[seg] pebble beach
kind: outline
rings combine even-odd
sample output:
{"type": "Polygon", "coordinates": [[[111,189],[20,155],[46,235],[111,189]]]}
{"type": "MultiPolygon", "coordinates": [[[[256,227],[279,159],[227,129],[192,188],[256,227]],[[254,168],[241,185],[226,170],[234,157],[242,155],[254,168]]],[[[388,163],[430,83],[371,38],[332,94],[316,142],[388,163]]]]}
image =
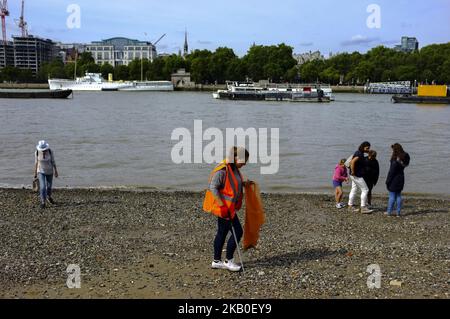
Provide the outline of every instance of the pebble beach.
{"type": "MultiPolygon", "coordinates": [[[[146,298],[150,299],[173,298],[181,299],[200,298],[280,298],[284,299],[335,298],[431,298],[448,299],[450,290],[450,199],[443,197],[406,196],[402,218],[384,216],[386,197],[374,197],[376,211],[370,215],[335,209],[333,195],[299,194],[263,194],[262,198],[266,212],[266,223],[262,229],[258,248],[243,252],[245,273],[235,273],[211,269],[212,247],[216,229],[216,218],[201,211],[203,194],[188,192],[156,192],[84,189],[74,190],[56,190],[54,196],[57,204],[44,210],[39,210],[37,194],[29,190],[0,189],[0,298],[40,299],[45,298],[146,298]],[[68,276],[66,271],[69,264],[79,265],[81,272],[81,289],[69,289],[66,284],[68,276]],[[380,288],[368,289],[368,265],[378,265],[382,274],[380,288]]],[[[244,222],[244,209],[239,215],[244,222]]]]}

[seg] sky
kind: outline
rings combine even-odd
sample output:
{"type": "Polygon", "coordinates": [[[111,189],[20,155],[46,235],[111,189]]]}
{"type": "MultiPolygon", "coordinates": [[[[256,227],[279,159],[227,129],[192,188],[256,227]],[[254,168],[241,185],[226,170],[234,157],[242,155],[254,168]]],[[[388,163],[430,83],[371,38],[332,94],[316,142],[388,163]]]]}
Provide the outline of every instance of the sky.
{"type": "MultiPolygon", "coordinates": [[[[188,30],[189,50],[202,49],[214,50],[218,47],[225,46],[233,49],[237,55],[244,56],[252,44],[263,45],[274,45],[284,43],[293,47],[295,53],[300,53],[319,50],[326,56],[330,53],[359,51],[363,53],[378,45],[392,47],[400,42],[401,36],[415,36],[419,41],[421,47],[429,44],[450,42],[450,0],[310,0],[306,1],[302,0],[219,0],[129,0],[125,1],[107,0],[25,0],[25,19],[28,24],[30,34],[66,43],[87,43],[118,36],[154,42],[162,35],[167,34],[157,45],[157,53],[176,53],[183,48],[185,30],[188,30]],[[79,7],[80,28],[68,28],[67,21],[72,13],[67,10],[72,3],[79,7]],[[374,12],[371,5],[377,5],[374,12]]],[[[9,0],[8,4],[11,16],[7,17],[7,33],[9,38],[20,33],[16,23],[20,15],[21,0],[9,0]]]]}

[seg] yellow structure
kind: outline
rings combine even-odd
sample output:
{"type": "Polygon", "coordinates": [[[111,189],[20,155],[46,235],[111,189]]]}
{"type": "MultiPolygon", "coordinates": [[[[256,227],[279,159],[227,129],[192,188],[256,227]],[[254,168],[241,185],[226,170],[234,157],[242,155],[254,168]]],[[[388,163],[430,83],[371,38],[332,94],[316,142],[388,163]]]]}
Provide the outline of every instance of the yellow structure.
{"type": "Polygon", "coordinates": [[[447,95],[447,86],[445,85],[419,85],[418,90],[418,96],[425,97],[425,96],[432,97],[446,97],[447,95]]]}
{"type": "Polygon", "coordinates": [[[109,82],[113,82],[113,75],[114,74],[110,73],[108,75],[108,80],[109,82]]]}

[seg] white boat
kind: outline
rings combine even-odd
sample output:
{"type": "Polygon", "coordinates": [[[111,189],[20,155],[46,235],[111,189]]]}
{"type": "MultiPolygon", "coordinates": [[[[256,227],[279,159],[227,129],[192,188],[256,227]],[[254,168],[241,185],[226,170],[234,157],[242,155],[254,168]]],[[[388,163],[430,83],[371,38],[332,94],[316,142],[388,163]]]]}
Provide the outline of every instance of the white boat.
{"type": "Polygon", "coordinates": [[[410,81],[399,81],[397,82],[390,82],[374,83],[370,83],[364,87],[365,91],[365,92],[371,94],[413,94],[413,89],[410,81]]]}
{"type": "Polygon", "coordinates": [[[85,91],[116,91],[122,88],[133,86],[131,82],[111,82],[105,81],[99,73],[86,73],[85,77],[79,77],[75,80],[59,79],[48,79],[50,90],[62,90],[85,91]]]}
{"type": "Polygon", "coordinates": [[[130,82],[131,86],[123,87],[124,88],[119,88],[119,91],[174,91],[174,85],[169,81],[152,81],[138,82],[136,81],[131,83],[130,82]]]}
{"type": "Polygon", "coordinates": [[[48,82],[51,90],[62,90],[85,91],[173,91],[174,87],[172,83],[168,81],[150,81],[140,82],[136,81],[132,82],[130,81],[122,82],[124,81],[117,82],[107,81],[102,78],[101,74],[97,73],[86,73],[85,77],[80,77],[75,80],[59,79],[49,79],[48,82]]]}
{"type": "Polygon", "coordinates": [[[227,90],[219,90],[213,93],[213,98],[218,99],[243,100],[254,100],[277,101],[310,102],[328,102],[335,101],[331,87],[328,85],[315,85],[277,84],[271,84],[263,86],[256,86],[252,83],[227,82],[227,90]]]}

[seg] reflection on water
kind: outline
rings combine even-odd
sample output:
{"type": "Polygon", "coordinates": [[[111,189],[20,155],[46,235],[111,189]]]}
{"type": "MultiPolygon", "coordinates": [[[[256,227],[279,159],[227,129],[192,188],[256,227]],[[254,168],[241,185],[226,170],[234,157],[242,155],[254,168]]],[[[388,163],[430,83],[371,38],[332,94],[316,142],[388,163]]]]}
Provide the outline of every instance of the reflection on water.
{"type": "Polygon", "coordinates": [[[55,184],[60,187],[121,186],[171,190],[202,190],[206,187],[211,165],[174,165],[171,160],[171,151],[176,142],[171,140],[171,133],[176,128],[185,127],[193,132],[194,120],[202,120],[204,130],[210,127],[217,127],[225,132],[225,128],[280,128],[280,171],[277,175],[261,176],[259,165],[250,164],[243,170],[246,175],[261,183],[262,190],[268,192],[301,192],[330,191],[333,170],[337,162],[353,153],[362,141],[369,140],[378,152],[382,175],[374,192],[385,193],[384,180],[389,167],[390,145],[400,142],[412,156],[411,166],[407,170],[407,192],[450,194],[450,171],[446,163],[450,155],[448,122],[450,118],[450,106],[419,106],[407,104],[391,104],[389,95],[337,94],[337,101],[329,104],[288,103],[214,100],[209,93],[144,93],[106,92],[101,93],[77,93],[74,99],[61,101],[43,100],[0,100],[0,186],[20,187],[31,183],[34,147],[38,140],[47,139],[53,148],[61,175],[55,184]]]}

